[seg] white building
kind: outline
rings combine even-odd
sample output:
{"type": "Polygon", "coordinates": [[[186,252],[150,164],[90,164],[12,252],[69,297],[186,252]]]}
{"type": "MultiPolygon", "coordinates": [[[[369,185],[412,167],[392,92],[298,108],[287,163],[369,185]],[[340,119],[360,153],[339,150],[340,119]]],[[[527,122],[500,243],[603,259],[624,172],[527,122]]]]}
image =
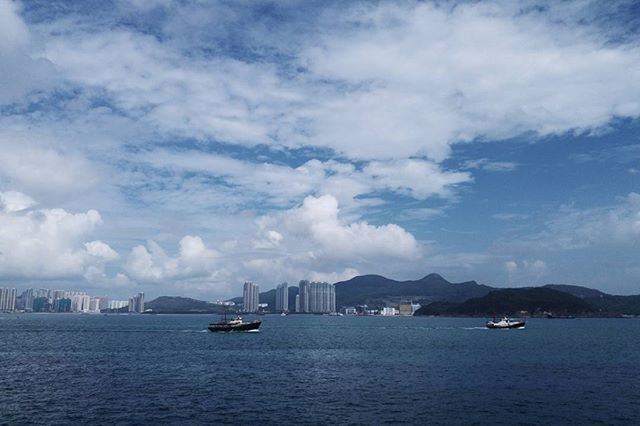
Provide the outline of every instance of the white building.
{"type": "Polygon", "coordinates": [[[277,286],[276,293],[275,308],[277,312],[286,312],[289,310],[288,301],[289,298],[288,293],[288,283],[285,282],[277,286]]]}
{"type": "Polygon", "coordinates": [[[107,305],[108,309],[120,309],[128,306],[129,305],[129,301],[125,300],[109,300],[107,305]]]}
{"type": "Polygon", "coordinates": [[[129,308],[129,312],[141,313],[144,312],[144,293],[139,293],[136,295],[131,297],[128,304],[129,308]]]}
{"type": "Polygon", "coordinates": [[[79,295],[81,294],[77,294],[70,297],[71,301],[71,312],[89,312],[90,310],[91,297],[85,294],[79,295]]]}
{"type": "Polygon", "coordinates": [[[328,283],[313,282],[309,284],[309,312],[316,313],[330,313],[335,312],[335,289],[333,285],[328,283]]]}
{"type": "Polygon", "coordinates": [[[259,297],[259,286],[250,282],[245,282],[243,289],[243,308],[244,312],[252,313],[258,311],[259,297]]]}
{"type": "Polygon", "coordinates": [[[11,311],[15,310],[16,296],[17,291],[15,288],[11,289],[7,288],[0,288],[0,311],[11,311]]]}
{"type": "Polygon", "coordinates": [[[385,307],[380,310],[380,315],[387,316],[393,316],[398,315],[399,312],[398,309],[397,309],[393,307],[385,307]]]}
{"type": "Polygon", "coordinates": [[[90,298],[89,312],[95,313],[99,313],[100,311],[100,298],[97,298],[93,297],[95,298],[90,298]]]}
{"type": "Polygon", "coordinates": [[[310,287],[309,289],[310,283],[306,280],[301,280],[299,283],[299,298],[298,303],[296,308],[296,312],[300,312],[305,313],[310,312],[309,299],[310,301],[309,295],[310,287]]]}

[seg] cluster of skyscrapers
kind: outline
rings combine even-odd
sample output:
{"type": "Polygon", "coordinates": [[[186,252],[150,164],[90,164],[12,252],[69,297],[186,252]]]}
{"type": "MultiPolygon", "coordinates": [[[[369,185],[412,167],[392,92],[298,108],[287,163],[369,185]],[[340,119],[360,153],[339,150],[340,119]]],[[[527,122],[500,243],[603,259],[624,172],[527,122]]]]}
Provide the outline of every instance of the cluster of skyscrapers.
{"type": "MultiPolygon", "coordinates": [[[[310,282],[306,280],[302,280],[299,284],[299,292],[295,299],[295,312],[300,313],[331,313],[336,312],[336,302],[335,289],[333,285],[325,282],[310,282]]],[[[259,287],[251,282],[245,282],[243,292],[243,311],[249,313],[257,312],[261,306],[259,303],[259,287]]],[[[277,286],[275,290],[275,312],[290,312],[289,301],[289,290],[288,283],[285,282],[277,286]]]]}
{"type": "Polygon", "coordinates": [[[144,312],[144,293],[139,293],[128,301],[110,300],[105,296],[92,297],[83,291],[52,290],[28,288],[18,296],[16,288],[0,288],[0,312],[22,311],[27,312],[58,312],[97,313],[109,309],[122,309],[128,306],[128,311],[140,313],[144,312]]]}

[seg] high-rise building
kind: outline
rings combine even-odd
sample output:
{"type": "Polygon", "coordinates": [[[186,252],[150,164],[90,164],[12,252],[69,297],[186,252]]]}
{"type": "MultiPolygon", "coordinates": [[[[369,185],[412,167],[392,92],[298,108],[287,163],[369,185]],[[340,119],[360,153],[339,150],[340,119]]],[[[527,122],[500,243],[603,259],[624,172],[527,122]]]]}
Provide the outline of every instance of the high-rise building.
{"type": "Polygon", "coordinates": [[[32,311],[35,312],[50,312],[51,310],[51,305],[49,301],[48,297],[40,296],[39,297],[35,297],[33,300],[32,311]]]}
{"type": "Polygon", "coordinates": [[[259,286],[250,282],[245,282],[243,289],[243,310],[246,312],[257,312],[259,303],[259,286]]]}
{"type": "Polygon", "coordinates": [[[108,303],[107,308],[110,309],[120,309],[128,306],[129,305],[129,301],[125,300],[109,300],[108,303]]]}
{"type": "Polygon", "coordinates": [[[333,285],[328,283],[313,282],[309,284],[309,312],[318,313],[330,313],[335,312],[335,289],[333,285]]]}
{"type": "Polygon", "coordinates": [[[288,301],[289,298],[288,293],[288,283],[284,282],[276,287],[276,293],[275,308],[277,312],[286,312],[289,310],[288,301]]]}
{"type": "Polygon", "coordinates": [[[11,289],[7,288],[0,288],[0,311],[15,311],[16,297],[17,291],[15,288],[11,289]]]}
{"type": "Polygon", "coordinates": [[[34,290],[33,288],[29,288],[23,292],[21,296],[23,300],[23,305],[24,303],[23,309],[28,312],[33,310],[34,290]]]}
{"type": "Polygon", "coordinates": [[[57,312],[62,313],[67,312],[71,312],[71,299],[67,298],[56,298],[53,303],[53,312],[57,312]]]}
{"type": "Polygon", "coordinates": [[[41,288],[36,290],[35,289],[34,297],[44,297],[48,299],[49,297],[49,289],[41,288]]]}
{"type": "Polygon", "coordinates": [[[298,293],[295,297],[295,312],[300,312],[300,296],[298,293]]]}
{"type": "Polygon", "coordinates": [[[71,312],[89,312],[90,308],[90,303],[91,297],[85,294],[76,294],[70,297],[71,301],[71,312]]]}
{"type": "Polygon", "coordinates": [[[144,293],[141,292],[136,295],[131,297],[129,300],[129,312],[133,312],[140,313],[144,312],[144,293]]]}
{"type": "Polygon", "coordinates": [[[305,313],[310,312],[310,308],[309,301],[310,301],[309,294],[309,282],[306,280],[301,280],[299,283],[299,302],[297,312],[305,313]]]}

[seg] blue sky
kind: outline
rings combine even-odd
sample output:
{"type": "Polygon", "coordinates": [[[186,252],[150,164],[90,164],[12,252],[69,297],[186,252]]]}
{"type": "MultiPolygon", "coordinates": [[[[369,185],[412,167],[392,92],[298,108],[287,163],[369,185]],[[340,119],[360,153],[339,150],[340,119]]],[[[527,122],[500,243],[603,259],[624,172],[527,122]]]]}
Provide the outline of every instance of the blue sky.
{"type": "Polygon", "coordinates": [[[116,1],[112,2],[1,1],[0,6],[0,266],[1,285],[76,288],[120,297],[139,290],[151,295],[176,294],[212,299],[237,295],[245,279],[269,289],[281,282],[308,279],[335,282],[358,274],[377,273],[399,279],[413,279],[436,271],[452,281],[474,280],[500,287],[562,283],[586,285],[619,294],[640,293],[640,53],[638,6],[632,2],[281,2],[116,1]]]}

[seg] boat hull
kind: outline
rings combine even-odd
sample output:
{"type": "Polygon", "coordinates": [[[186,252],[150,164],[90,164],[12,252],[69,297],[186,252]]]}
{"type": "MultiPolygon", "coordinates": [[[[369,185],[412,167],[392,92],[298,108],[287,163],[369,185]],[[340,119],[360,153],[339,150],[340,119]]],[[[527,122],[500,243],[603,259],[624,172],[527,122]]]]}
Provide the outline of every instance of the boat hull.
{"type": "Polygon", "coordinates": [[[520,322],[516,322],[508,324],[498,324],[490,322],[486,323],[487,328],[494,329],[521,329],[525,327],[525,322],[523,321],[518,321],[520,322]]]}
{"type": "Polygon", "coordinates": [[[249,323],[235,324],[210,324],[207,329],[212,332],[240,332],[257,331],[260,326],[262,321],[257,320],[249,323]]]}

